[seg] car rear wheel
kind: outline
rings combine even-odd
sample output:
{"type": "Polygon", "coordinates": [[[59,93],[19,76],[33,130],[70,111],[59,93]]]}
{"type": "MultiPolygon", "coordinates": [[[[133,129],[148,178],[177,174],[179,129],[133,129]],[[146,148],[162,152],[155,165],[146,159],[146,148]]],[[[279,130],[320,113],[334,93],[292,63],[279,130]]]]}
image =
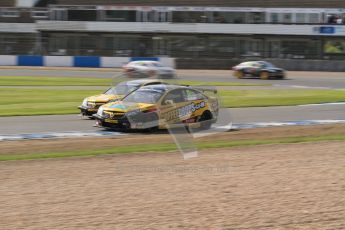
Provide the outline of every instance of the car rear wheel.
{"type": "Polygon", "coordinates": [[[265,80],[269,79],[269,73],[266,71],[264,71],[260,73],[260,79],[265,80]]]}
{"type": "Polygon", "coordinates": [[[200,124],[200,129],[203,130],[207,130],[211,128],[212,123],[212,119],[213,117],[211,112],[207,110],[208,111],[206,111],[199,117],[198,121],[200,124]]]}
{"type": "Polygon", "coordinates": [[[282,80],[286,78],[285,75],[285,74],[282,75],[278,78],[282,80]]]}

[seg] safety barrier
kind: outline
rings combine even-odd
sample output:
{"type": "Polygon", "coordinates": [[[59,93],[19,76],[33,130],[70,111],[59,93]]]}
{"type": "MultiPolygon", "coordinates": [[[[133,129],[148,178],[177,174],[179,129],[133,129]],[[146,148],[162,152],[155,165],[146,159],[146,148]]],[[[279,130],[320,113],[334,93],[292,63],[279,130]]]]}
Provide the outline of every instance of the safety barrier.
{"type": "Polygon", "coordinates": [[[167,57],[111,57],[89,56],[46,56],[24,55],[0,55],[0,66],[37,66],[60,67],[82,67],[105,68],[118,68],[131,61],[145,60],[149,60],[160,61],[163,65],[168,66],[175,68],[175,59],[167,57]]]}

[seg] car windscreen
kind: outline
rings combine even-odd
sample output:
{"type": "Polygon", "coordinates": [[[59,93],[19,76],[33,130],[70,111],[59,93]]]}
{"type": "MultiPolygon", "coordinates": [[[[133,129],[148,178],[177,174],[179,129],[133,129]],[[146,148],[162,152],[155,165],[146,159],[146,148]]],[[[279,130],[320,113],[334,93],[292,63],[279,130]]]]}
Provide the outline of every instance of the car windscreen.
{"type": "Polygon", "coordinates": [[[250,67],[255,66],[255,62],[243,62],[245,63],[241,63],[237,66],[242,67],[250,67]]]}
{"type": "Polygon", "coordinates": [[[118,85],[107,90],[104,94],[109,95],[126,95],[131,92],[139,88],[141,86],[138,84],[129,84],[125,82],[121,83],[118,84],[118,85]]]}
{"type": "Polygon", "coordinates": [[[164,93],[164,91],[149,89],[144,89],[142,90],[138,90],[133,92],[123,99],[124,103],[125,102],[146,103],[151,104],[157,103],[164,93]]]}

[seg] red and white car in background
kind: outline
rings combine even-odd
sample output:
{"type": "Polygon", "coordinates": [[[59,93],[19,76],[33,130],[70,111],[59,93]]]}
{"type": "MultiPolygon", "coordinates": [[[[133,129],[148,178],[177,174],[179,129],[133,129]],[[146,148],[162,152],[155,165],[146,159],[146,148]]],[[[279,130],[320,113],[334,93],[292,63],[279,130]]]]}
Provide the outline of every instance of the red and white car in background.
{"type": "Polygon", "coordinates": [[[175,69],[170,67],[164,66],[159,62],[157,61],[133,61],[123,66],[123,68],[124,74],[128,77],[147,77],[168,78],[172,78],[176,77],[176,73],[175,69]]]}

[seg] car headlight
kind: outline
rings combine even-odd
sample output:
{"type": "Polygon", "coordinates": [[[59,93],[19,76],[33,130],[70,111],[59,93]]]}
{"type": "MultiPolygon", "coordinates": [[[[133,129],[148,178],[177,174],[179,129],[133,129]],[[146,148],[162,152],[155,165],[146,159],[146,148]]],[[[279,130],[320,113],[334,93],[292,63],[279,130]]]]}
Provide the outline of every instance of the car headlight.
{"type": "Polygon", "coordinates": [[[88,102],[87,98],[85,98],[82,103],[82,106],[87,107],[88,106],[88,102]]]}
{"type": "Polygon", "coordinates": [[[104,109],[102,106],[98,109],[97,114],[97,115],[102,116],[104,109]]]}
{"type": "Polygon", "coordinates": [[[95,108],[96,107],[96,103],[90,102],[87,103],[88,108],[95,108]]]}
{"type": "Polygon", "coordinates": [[[141,113],[141,110],[140,109],[137,109],[130,111],[124,114],[128,117],[131,117],[137,115],[141,113]]]}

